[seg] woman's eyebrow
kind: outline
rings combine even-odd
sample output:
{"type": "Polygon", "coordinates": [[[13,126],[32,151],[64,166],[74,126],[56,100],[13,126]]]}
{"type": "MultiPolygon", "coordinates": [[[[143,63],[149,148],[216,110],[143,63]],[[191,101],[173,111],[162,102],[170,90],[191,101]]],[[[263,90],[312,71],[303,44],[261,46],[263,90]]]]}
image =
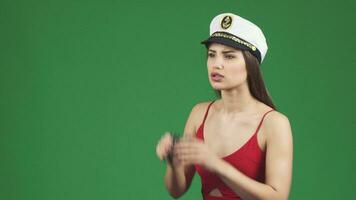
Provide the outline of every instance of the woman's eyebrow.
{"type": "MultiPolygon", "coordinates": [[[[235,53],[238,51],[232,50],[225,50],[227,51],[222,51],[223,54],[231,53],[235,53]]],[[[216,51],[214,50],[209,49],[208,51],[211,52],[216,53],[216,51]]]]}
{"type": "Polygon", "coordinates": [[[231,53],[235,53],[237,51],[231,50],[227,50],[229,51],[222,51],[223,54],[231,53]]]}

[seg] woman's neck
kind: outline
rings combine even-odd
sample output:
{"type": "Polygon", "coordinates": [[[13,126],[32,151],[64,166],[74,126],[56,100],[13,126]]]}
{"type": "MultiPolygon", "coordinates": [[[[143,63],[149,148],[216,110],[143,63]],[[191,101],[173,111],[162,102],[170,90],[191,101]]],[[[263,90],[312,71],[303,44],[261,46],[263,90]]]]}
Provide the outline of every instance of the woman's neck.
{"type": "Polygon", "coordinates": [[[229,114],[244,113],[254,110],[257,106],[258,102],[251,94],[248,88],[247,83],[246,86],[242,86],[238,88],[231,90],[222,90],[221,92],[221,96],[220,111],[223,113],[229,114]]]}

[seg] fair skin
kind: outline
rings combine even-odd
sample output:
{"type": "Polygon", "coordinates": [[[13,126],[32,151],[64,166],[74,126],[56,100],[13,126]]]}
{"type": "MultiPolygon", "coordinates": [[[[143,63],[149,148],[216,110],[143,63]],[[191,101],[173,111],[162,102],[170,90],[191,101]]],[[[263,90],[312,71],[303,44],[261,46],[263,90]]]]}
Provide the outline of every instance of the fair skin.
{"type": "MultiPolygon", "coordinates": [[[[210,84],[216,90],[221,90],[221,98],[212,104],[204,128],[204,141],[196,139],[195,134],[201,123],[208,105],[211,102],[200,103],[194,106],[189,116],[184,129],[184,137],[174,147],[173,164],[168,163],[165,178],[165,183],[168,190],[173,197],[178,198],[188,190],[195,172],[194,164],[197,164],[218,175],[222,181],[243,199],[280,200],[288,200],[292,177],[293,145],[291,127],[287,117],[275,110],[266,116],[257,136],[258,144],[261,150],[266,152],[265,182],[261,183],[247,176],[221,158],[240,148],[251,137],[263,114],[273,109],[252,97],[248,88],[246,65],[241,51],[224,45],[214,43],[209,46],[207,64],[210,84]],[[211,72],[218,72],[224,76],[221,80],[215,81],[210,77],[211,72]]],[[[164,160],[172,144],[171,135],[165,134],[160,140],[156,148],[157,156],[164,160]]],[[[213,190],[209,195],[221,196],[218,190],[213,190]]]]}

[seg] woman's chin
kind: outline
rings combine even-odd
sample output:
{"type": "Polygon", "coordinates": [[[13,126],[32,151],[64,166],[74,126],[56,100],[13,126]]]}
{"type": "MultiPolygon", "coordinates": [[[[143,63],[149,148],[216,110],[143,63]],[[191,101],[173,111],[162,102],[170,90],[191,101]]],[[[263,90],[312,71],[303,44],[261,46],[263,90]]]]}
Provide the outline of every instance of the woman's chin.
{"type": "Polygon", "coordinates": [[[215,90],[221,90],[225,89],[225,87],[221,85],[215,84],[211,84],[212,88],[215,90]]]}

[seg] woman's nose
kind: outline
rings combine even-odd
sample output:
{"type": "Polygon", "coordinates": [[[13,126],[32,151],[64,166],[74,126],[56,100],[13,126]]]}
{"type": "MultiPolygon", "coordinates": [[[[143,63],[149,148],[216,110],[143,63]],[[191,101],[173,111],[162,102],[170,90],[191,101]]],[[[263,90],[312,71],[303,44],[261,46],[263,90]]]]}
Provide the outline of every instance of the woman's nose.
{"type": "Polygon", "coordinates": [[[223,69],[223,67],[220,63],[219,65],[215,65],[214,68],[221,69],[223,69]]]}
{"type": "Polygon", "coordinates": [[[217,57],[212,64],[213,64],[214,68],[219,69],[223,69],[224,64],[224,60],[222,58],[218,57],[217,57]]]}

